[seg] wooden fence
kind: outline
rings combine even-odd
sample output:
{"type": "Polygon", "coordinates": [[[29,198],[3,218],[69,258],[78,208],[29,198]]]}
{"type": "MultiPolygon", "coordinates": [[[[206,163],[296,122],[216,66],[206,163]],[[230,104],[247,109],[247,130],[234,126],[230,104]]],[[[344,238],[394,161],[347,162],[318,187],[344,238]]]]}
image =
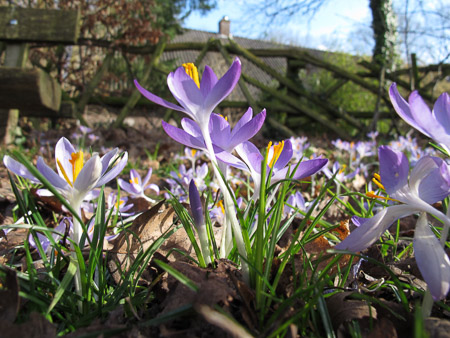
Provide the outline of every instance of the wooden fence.
{"type": "MultiPolygon", "coordinates": [[[[169,69],[160,61],[162,53],[170,51],[195,50],[199,52],[196,62],[199,65],[207,53],[211,51],[217,52],[231,65],[233,54],[247,60],[264,71],[280,85],[277,89],[259,81],[243,71],[239,84],[241,90],[245,97],[245,101],[223,101],[220,107],[246,108],[250,105],[257,112],[263,107],[271,110],[268,120],[269,124],[288,135],[294,135],[299,124],[311,121],[343,138],[348,138],[349,134],[340,124],[341,122],[362,133],[368,131],[364,119],[384,118],[393,116],[389,99],[385,89],[386,85],[385,81],[394,81],[408,92],[413,89],[419,89],[423,97],[430,102],[434,100],[433,89],[436,83],[450,75],[450,64],[442,64],[419,67],[413,62],[411,68],[386,73],[384,79],[380,79],[381,69],[374,64],[363,60],[359,61],[360,71],[349,71],[324,58],[319,57],[304,49],[298,48],[256,49],[247,49],[239,45],[232,39],[224,43],[222,39],[211,39],[206,43],[168,43],[163,39],[156,45],[139,47],[113,44],[113,42],[79,38],[72,44],[80,46],[95,46],[104,50],[104,59],[101,66],[85,87],[80,96],[75,98],[76,104],[74,114],[82,121],[82,113],[88,102],[99,102],[122,105],[122,109],[114,124],[115,128],[120,126],[125,118],[142,98],[139,92],[134,89],[131,95],[122,98],[94,97],[94,91],[111,66],[115,54],[133,54],[139,56],[151,56],[150,61],[138,80],[144,85],[153,81],[155,76],[161,73],[167,74],[174,69],[169,69]],[[372,94],[381,104],[376,111],[372,110],[346,111],[340,106],[331,103],[333,95],[348,83],[352,83],[362,90],[372,94]],[[300,79],[292,74],[307,66],[311,66],[331,73],[335,81],[319,93],[306,90],[300,79]],[[263,57],[286,58],[289,67],[287,74],[282,74],[264,62],[263,57]],[[248,89],[249,85],[256,87],[264,93],[263,97],[254,97],[248,89]],[[277,118],[283,114],[285,119],[277,118]]],[[[45,46],[59,43],[54,41],[46,41],[45,46]]],[[[133,79],[129,78],[127,83],[131,84],[133,79]]],[[[0,108],[11,108],[2,106],[0,102],[0,108]]],[[[0,36],[0,42],[5,39],[0,36]]]]}

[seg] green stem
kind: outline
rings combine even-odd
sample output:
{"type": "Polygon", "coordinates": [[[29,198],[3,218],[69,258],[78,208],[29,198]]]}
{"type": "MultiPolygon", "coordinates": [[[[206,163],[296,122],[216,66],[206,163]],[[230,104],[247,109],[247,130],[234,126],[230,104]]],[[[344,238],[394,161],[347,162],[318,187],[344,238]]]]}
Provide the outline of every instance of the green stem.
{"type": "MultiPolygon", "coordinates": [[[[82,288],[81,277],[78,259],[75,249],[74,244],[72,244],[72,248],[71,255],[76,265],[76,272],[74,277],[74,281],[76,294],[82,297],[83,293],[82,292],[82,288]]],[[[73,215],[73,231],[72,240],[79,246],[82,232],[82,228],[78,218],[73,215]]],[[[73,203],[72,205],[74,209],[77,213],[77,215],[81,215],[81,207],[80,203],[73,203]]],[[[81,299],[78,303],[78,307],[80,312],[82,311],[82,303],[81,299]]]]}
{"type": "Polygon", "coordinates": [[[243,277],[248,285],[250,281],[249,274],[249,268],[247,264],[244,260],[248,259],[243,238],[241,229],[237,218],[236,213],[234,202],[232,197],[227,187],[226,183],[223,179],[219,171],[218,166],[217,160],[214,152],[211,138],[209,132],[209,126],[207,123],[206,126],[201,126],[201,129],[209,155],[210,159],[212,163],[215,175],[218,181],[218,183],[224,197],[224,205],[225,211],[227,218],[230,222],[236,240],[237,248],[239,253],[243,258],[241,262],[243,277]]]}

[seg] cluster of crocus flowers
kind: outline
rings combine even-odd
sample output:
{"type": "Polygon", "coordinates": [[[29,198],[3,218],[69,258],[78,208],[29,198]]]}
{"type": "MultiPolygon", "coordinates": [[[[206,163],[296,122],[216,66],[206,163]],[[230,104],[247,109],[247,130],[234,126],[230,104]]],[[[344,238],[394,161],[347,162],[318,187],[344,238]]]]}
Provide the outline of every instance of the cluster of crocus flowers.
{"type": "MultiPolygon", "coordinates": [[[[241,71],[241,63],[237,57],[222,78],[218,79],[212,70],[206,65],[200,81],[198,72],[193,64],[185,64],[169,75],[167,80],[169,89],[180,105],[176,105],[162,99],[144,89],[135,81],[136,86],[145,97],[152,101],[165,107],[186,113],[189,118],[183,118],[181,122],[182,129],[173,126],[165,122],[161,124],[168,135],[177,141],[191,148],[203,150],[210,159],[221,191],[223,195],[225,234],[232,233],[226,229],[230,223],[239,253],[245,260],[247,256],[240,226],[236,216],[234,200],[223,178],[227,179],[227,169],[229,165],[249,172],[255,185],[254,194],[254,200],[259,194],[259,187],[261,179],[261,164],[263,157],[257,148],[249,140],[259,131],[263,124],[266,116],[265,110],[253,117],[253,112],[250,107],[232,129],[226,118],[212,112],[215,108],[234,88],[239,79],[241,71]],[[242,158],[240,159],[233,154],[234,150],[242,158]]],[[[292,143],[288,140],[268,147],[269,157],[267,174],[271,175],[271,182],[275,183],[285,178],[289,172],[288,163],[293,156],[292,143]]],[[[292,174],[293,179],[300,179],[311,175],[318,171],[327,163],[327,159],[317,159],[300,163],[292,174]]],[[[221,244],[221,251],[233,239],[223,237],[221,244]]],[[[248,271],[244,261],[242,265],[244,275],[248,280],[248,271]]]]}
{"type": "MultiPolygon", "coordinates": [[[[441,158],[426,156],[421,158],[411,172],[408,181],[409,167],[408,159],[403,153],[393,150],[387,146],[380,146],[379,151],[380,174],[376,180],[379,187],[383,189],[396,204],[383,209],[373,217],[368,219],[353,217],[353,222],[359,226],[343,241],[336,246],[337,249],[348,250],[356,252],[367,248],[380,238],[383,233],[398,219],[415,213],[430,214],[441,220],[444,225],[441,235],[442,241],[446,240],[450,223],[450,218],[431,205],[450,195],[450,171],[448,166],[441,158]]],[[[439,241],[427,223],[425,216],[421,216],[417,224],[413,244],[417,263],[424,279],[429,287],[431,294],[435,300],[443,299],[450,289],[450,261],[439,241]]]]}
{"type": "MultiPolygon", "coordinates": [[[[146,98],[164,107],[182,112],[188,115],[190,119],[185,119],[183,128],[189,132],[183,133],[178,128],[172,129],[168,124],[163,123],[166,132],[174,139],[187,146],[198,149],[204,149],[212,164],[215,175],[224,198],[224,202],[227,220],[231,223],[239,253],[246,260],[247,253],[235,209],[233,199],[219,170],[219,165],[216,155],[218,153],[227,158],[228,152],[213,145],[210,129],[211,116],[217,105],[231,93],[240,78],[241,68],[241,61],[237,57],[222,78],[218,79],[210,67],[206,65],[200,81],[198,72],[193,64],[185,64],[174,72],[169,74],[167,81],[169,89],[180,105],[173,104],[151,93],[142,87],[135,81],[136,87],[146,98]],[[202,138],[192,137],[196,134],[202,138]]],[[[243,262],[242,267],[245,280],[249,280],[249,272],[247,264],[243,262]]]]}

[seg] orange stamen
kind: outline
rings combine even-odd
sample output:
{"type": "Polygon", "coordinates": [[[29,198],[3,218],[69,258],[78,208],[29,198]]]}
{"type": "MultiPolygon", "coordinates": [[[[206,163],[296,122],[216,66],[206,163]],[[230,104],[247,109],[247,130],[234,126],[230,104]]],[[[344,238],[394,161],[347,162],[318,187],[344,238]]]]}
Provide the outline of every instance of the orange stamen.
{"type": "Polygon", "coordinates": [[[196,66],[192,63],[185,63],[181,66],[183,66],[186,72],[194,81],[198,87],[199,88],[200,88],[200,84],[198,71],[196,66]]]}

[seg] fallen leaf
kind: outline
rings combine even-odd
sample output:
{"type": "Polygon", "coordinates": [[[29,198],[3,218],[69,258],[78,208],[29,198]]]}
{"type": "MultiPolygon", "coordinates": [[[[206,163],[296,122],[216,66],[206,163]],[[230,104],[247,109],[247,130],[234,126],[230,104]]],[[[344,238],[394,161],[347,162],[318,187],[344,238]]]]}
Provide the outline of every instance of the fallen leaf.
{"type": "Polygon", "coordinates": [[[354,320],[358,321],[367,318],[377,319],[377,313],[376,309],[365,301],[361,300],[356,300],[347,298],[353,293],[351,292],[340,292],[326,299],[328,310],[333,327],[336,330],[346,330],[345,324],[354,320]]]}
{"type": "Polygon", "coordinates": [[[173,225],[174,210],[171,208],[164,209],[164,201],[161,201],[150,209],[139,216],[134,220],[130,228],[123,232],[115,239],[113,248],[110,252],[108,266],[115,282],[119,283],[124,272],[126,273],[135,260],[139,252],[147,250],[155,241],[173,225]]]}
{"type": "Polygon", "coordinates": [[[446,338],[450,337],[450,321],[445,319],[433,317],[430,317],[425,320],[425,329],[429,335],[429,337],[438,338],[446,338]]]}

